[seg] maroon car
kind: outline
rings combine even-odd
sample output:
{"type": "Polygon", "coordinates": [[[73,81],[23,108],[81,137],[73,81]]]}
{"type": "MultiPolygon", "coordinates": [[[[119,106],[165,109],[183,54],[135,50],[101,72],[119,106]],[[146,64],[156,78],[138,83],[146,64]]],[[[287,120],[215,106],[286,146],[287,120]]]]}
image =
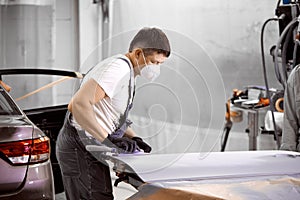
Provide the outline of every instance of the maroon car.
{"type": "Polygon", "coordinates": [[[2,86],[0,86],[0,200],[9,199],[32,199],[40,200],[43,199],[54,199],[54,186],[53,177],[50,159],[50,145],[49,138],[34,124],[27,117],[16,104],[12,98],[2,86]]]}
{"type": "MultiPolygon", "coordinates": [[[[0,200],[5,196],[10,197],[7,199],[14,199],[11,195],[17,193],[23,197],[16,199],[52,199],[55,193],[60,193],[64,191],[60,169],[55,153],[56,139],[60,129],[64,121],[64,117],[67,110],[67,103],[62,103],[58,105],[41,106],[37,99],[33,100],[29,98],[19,102],[17,98],[13,99],[10,95],[14,96],[14,91],[19,91],[23,89],[23,85],[18,84],[20,80],[29,85],[39,86],[37,79],[41,77],[44,83],[46,79],[51,80],[62,77],[62,79],[66,77],[71,78],[77,83],[83,76],[77,72],[62,70],[21,68],[23,69],[0,69],[0,79],[12,86],[12,90],[9,95],[1,86],[1,104],[6,104],[0,112],[0,127],[0,132],[0,200]],[[36,102],[29,108],[23,107],[23,102],[36,102]],[[23,193],[29,191],[30,198],[23,193]],[[36,178],[38,181],[33,181],[32,177],[36,178]],[[5,108],[9,111],[1,111],[5,108]],[[24,163],[19,163],[21,159],[24,163]],[[53,173],[54,185],[52,180],[53,173]],[[36,198],[33,195],[37,194],[36,198]]],[[[44,94],[41,92],[33,95],[33,97],[42,95],[41,99],[45,102],[44,94]]]]}

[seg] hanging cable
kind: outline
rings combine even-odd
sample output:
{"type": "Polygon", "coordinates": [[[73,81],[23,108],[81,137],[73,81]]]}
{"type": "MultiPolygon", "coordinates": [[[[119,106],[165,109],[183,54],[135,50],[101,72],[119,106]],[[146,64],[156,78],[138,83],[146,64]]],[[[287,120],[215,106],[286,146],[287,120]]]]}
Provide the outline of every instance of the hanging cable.
{"type": "Polygon", "coordinates": [[[288,52],[288,48],[290,44],[290,39],[292,38],[293,34],[293,30],[291,27],[287,32],[287,33],[283,41],[281,53],[281,61],[282,75],[284,78],[285,79],[287,78],[288,64],[287,66],[288,61],[287,56],[288,52]]]}
{"type": "Polygon", "coordinates": [[[277,5],[277,9],[279,7],[281,0],[278,0],[277,5]]]}
{"type": "MultiPolygon", "coordinates": [[[[262,60],[263,74],[265,83],[267,98],[269,99],[270,105],[271,105],[272,105],[272,100],[270,94],[269,88],[267,75],[265,62],[264,45],[263,38],[264,40],[264,30],[267,24],[272,21],[278,21],[279,19],[284,17],[284,14],[278,18],[271,18],[265,21],[262,27],[261,34],[261,54],[262,60]]],[[[276,125],[274,114],[273,110],[275,109],[270,106],[271,110],[272,119],[274,127],[274,134],[276,141],[278,149],[280,146],[279,136],[278,131],[276,125]]],[[[275,53],[276,54],[277,54],[276,50],[275,53]]]]}
{"type": "MultiPolygon", "coordinates": [[[[282,43],[286,36],[286,35],[289,31],[291,29],[293,30],[298,22],[297,23],[297,18],[295,18],[287,25],[281,34],[279,39],[276,45],[274,52],[274,64],[276,75],[278,80],[281,84],[283,87],[284,90],[285,88],[285,86],[287,77],[286,77],[284,72],[282,72],[280,73],[278,58],[278,53],[282,43]]],[[[285,69],[281,68],[283,69],[281,70],[287,70],[285,69]]]]}
{"type": "Polygon", "coordinates": [[[299,59],[299,55],[297,54],[298,50],[298,46],[300,46],[300,14],[297,19],[298,23],[297,32],[296,31],[295,41],[293,53],[293,68],[297,66],[300,63],[297,63],[298,59],[299,59]]]}

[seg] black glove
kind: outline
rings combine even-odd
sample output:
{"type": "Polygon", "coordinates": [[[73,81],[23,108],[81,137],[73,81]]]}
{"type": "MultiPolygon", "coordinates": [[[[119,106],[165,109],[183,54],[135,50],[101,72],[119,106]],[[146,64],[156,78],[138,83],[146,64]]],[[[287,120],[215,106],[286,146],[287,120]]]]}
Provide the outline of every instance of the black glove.
{"type": "Polygon", "coordinates": [[[135,152],[137,148],[137,142],[131,139],[126,137],[117,138],[111,137],[109,134],[108,136],[102,143],[109,147],[114,148],[116,148],[117,146],[118,151],[122,153],[131,153],[135,152]]]}
{"type": "Polygon", "coordinates": [[[151,146],[146,143],[141,139],[143,138],[137,137],[133,137],[132,140],[136,141],[137,144],[139,148],[144,150],[144,152],[149,153],[150,153],[152,149],[151,146]]]}

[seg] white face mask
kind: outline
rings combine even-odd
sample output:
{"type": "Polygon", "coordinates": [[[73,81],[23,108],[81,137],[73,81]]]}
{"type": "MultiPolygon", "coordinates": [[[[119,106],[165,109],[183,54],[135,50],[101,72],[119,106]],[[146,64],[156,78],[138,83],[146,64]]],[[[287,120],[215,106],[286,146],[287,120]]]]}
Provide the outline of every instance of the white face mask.
{"type": "Polygon", "coordinates": [[[142,54],[144,59],[144,61],[146,65],[145,67],[140,70],[140,75],[146,79],[150,81],[154,81],[160,74],[160,65],[158,64],[159,65],[151,64],[147,64],[145,59],[144,54],[142,54]]]}
{"type": "Polygon", "coordinates": [[[160,65],[148,64],[150,65],[146,65],[140,72],[141,76],[145,78],[150,81],[154,81],[160,74],[160,65]]]}

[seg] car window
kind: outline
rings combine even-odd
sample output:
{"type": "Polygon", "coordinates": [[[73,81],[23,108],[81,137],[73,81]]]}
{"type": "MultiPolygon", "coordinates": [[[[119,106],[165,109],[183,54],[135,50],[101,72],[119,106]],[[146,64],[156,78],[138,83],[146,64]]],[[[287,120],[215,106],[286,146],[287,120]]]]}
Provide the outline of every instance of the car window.
{"type": "Polygon", "coordinates": [[[11,91],[9,93],[19,107],[24,110],[47,107],[51,106],[55,106],[68,104],[76,90],[77,90],[80,79],[73,78],[62,80],[66,77],[62,76],[46,75],[33,75],[9,75],[3,76],[4,82],[11,87],[11,91]]]}
{"type": "Polygon", "coordinates": [[[22,114],[16,105],[12,100],[8,94],[3,90],[5,89],[0,88],[0,115],[22,115],[22,114]]]}

